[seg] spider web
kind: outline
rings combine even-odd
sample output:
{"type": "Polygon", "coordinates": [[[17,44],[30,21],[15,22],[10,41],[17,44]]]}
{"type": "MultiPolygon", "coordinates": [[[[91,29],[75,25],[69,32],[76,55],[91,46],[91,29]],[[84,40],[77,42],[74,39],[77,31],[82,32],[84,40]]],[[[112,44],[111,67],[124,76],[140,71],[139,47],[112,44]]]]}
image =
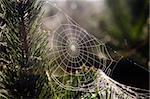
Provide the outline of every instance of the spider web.
{"type": "MultiPolygon", "coordinates": [[[[51,65],[48,69],[46,73],[50,82],[52,79],[58,86],[67,90],[75,91],[90,92],[94,92],[97,90],[101,91],[105,90],[109,87],[111,87],[115,92],[115,94],[123,94],[124,92],[125,96],[127,96],[131,98],[140,97],[144,97],[146,96],[148,92],[146,94],[134,92],[133,90],[142,90],[120,84],[117,82],[108,77],[111,73],[115,67],[117,63],[121,60],[122,56],[118,54],[118,53],[107,48],[105,44],[99,40],[82,28],[72,19],[61,10],[61,9],[54,5],[50,2],[46,2],[46,5],[54,7],[56,10],[55,14],[48,18],[44,20],[45,22],[50,19],[51,23],[47,23],[44,27],[48,27],[47,28],[50,32],[49,44],[51,49],[50,57],[51,59],[51,65]]],[[[56,90],[58,89],[53,89],[56,90]]]]}
{"type": "Polygon", "coordinates": [[[112,58],[108,52],[106,47],[103,43],[99,41],[92,35],[88,33],[83,29],[76,24],[73,24],[69,17],[66,17],[66,20],[69,22],[65,24],[61,23],[53,32],[51,40],[51,47],[52,49],[50,55],[52,58],[52,64],[54,64],[53,68],[51,69],[52,73],[52,77],[55,82],[63,87],[69,89],[67,90],[82,91],[87,91],[93,87],[94,87],[94,80],[96,79],[94,76],[95,75],[95,77],[97,73],[95,69],[94,74],[94,75],[91,73],[93,73],[92,69],[95,68],[103,70],[106,73],[110,73],[110,68],[109,68],[112,64],[114,62],[118,62],[112,58]],[[65,82],[64,78],[66,78],[66,76],[69,77],[68,80],[71,81],[69,84],[65,82]],[[76,78],[81,78],[83,79],[78,79],[75,86],[72,81],[76,78]],[[61,72],[62,73],[61,76],[57,74],[61,72]],[[84,70],[82,69],[86,69],[86,71],[84,70]]]}

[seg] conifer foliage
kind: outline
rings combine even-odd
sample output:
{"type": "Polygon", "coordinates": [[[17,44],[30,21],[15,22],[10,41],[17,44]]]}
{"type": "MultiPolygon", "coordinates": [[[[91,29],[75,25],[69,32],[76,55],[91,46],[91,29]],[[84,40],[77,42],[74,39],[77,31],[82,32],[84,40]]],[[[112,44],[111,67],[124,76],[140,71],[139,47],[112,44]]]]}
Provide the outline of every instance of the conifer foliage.
{"type": "Polygon", "coordinates": [[[37,85],[37,81],[42,81],[38,79],[40,79],[44,82],[44,79],[39,75],[43,73],[45,73],[40,69],[43,67],[47,64],[48,60],[46,56],[48,50],[47,50],[46,46],[48,42],[47,41],[47,32],[41,30],[39,26],[40,26],[40,19],[42,16],[41,10],[42,4],[42,2],[37,2],[37,0],[0,0],[0,23],[1,27],[0,32],[0,97],[3,98],[15,98],[19,99],[30,98],[37,98],[44,83],[41,82],[40,85],[37,85]]]}

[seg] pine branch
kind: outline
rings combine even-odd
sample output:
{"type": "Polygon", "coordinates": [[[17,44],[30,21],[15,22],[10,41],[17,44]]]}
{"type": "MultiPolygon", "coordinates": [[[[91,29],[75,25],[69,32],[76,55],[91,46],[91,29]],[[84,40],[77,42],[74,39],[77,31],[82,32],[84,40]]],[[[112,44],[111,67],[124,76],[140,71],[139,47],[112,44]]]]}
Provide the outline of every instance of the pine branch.
{"type": "Polygon", "coordinates": [[[41,92],[41,87],[42,89],[44,82],[45,84],[45,77],[43,80],[43,75],[45,65],[48,65],[49,60],[48,58],[47,51],[49,50],[47,46],[48,43],[47,38],[47,33],[49,32],[42,31],[40,28],[40,20],[42,15],[41,12],[42,3],[35,0],[2,0],[0,1],[3,6],[4,10],[5,13],[3,18],[6,22],[6,26],[1,32],[2,34],[0,43],[1,42],[6,42],[7,46],[3,47],[3,48],[0,53],[0,58],[4,60],[8,61],[8,63],[2,62],[4,65],[2,66],[7,68],[3,69],[5,68],[2,68],[3,77],[1,82],[4,86],[3,90],[5,88],[7,92],[8,90],[8,95],[12,97],[13,98],[36,98],[41,92]],[[39,81],[42,79],[42,81],[37,87],[37,81],[39,81]],[[41,73],[36,74],[37,70],[38,71],[42,72],[41,73]],[[38,68],[42,68],[42,70],[40,69],[38,68]]]}
{"type": "Polygon", "coordinates": [[[21,46],[22,50],[22,59],[24,60],[22,66],[23,67],[28,67],[26,66],[27,64],[28,57],[27,53],[28,55],[28,50],[27,37],[27,33],[25,23],[25,18],[24,20],[25,12],[24,14],[25,11],[23,1],[19,1],[18,3],[17,10],[18,8],[18,12],[20,16],[20,21],[19,26],[20,24],[19,32],[21,36],[20,35],[20,39],[22,43],[22,48],[21,46]]]}

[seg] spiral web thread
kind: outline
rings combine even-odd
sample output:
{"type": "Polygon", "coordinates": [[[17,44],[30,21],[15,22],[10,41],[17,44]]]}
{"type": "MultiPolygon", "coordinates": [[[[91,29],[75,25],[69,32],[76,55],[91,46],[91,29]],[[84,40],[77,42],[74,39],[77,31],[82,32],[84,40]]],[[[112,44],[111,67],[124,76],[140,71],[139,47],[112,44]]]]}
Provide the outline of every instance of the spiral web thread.
{"type": "MultiPolygon", "coordinates": [[[[51,28],[49,32],[50,32],[50,43],[51,52],[49,56],[50,56],[51,60],[51,65],[47,71],[46,73],[51,83],[52,79],[58,86],[67,90],[76,91],[88,92],[92,93],[98,90],[102,93],[105,92],[106,89],[111,88],[113,95],[114,99],[118,99],[120,94],[124,97],[131,99],[138,98],[136,97],[141,98],[148,97],[149,92],[146,90],[135,88],[121,84],[115,81],[108,77],[108,76],[115,67],[118,62],[122,57],[114,51],[108,50],[104,43],[95,38],[94,36],[88,33],[78,24],[66,14],[59,8],[55,5],[50,2],[46,1],[46,4],[53,7],[57,9],[57,13],[55,15],[51,16],[52,20],[50,20],[54,23],[49,24],[51,28]],[[58,24],[53,24],[56,23],[58,24]]],[[[56,89],[54,88],[55,91],[57,91],[57,87],[56,89]]]]}

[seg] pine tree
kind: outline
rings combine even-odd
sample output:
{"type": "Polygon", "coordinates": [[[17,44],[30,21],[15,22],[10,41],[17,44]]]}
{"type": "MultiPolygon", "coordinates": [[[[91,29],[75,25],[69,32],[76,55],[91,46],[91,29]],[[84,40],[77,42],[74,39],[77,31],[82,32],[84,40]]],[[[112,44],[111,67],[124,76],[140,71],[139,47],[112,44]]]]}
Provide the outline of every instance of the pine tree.
{"type": "Polygon", "coordinates": [[[0,21],[1,25],[0,36],[0,68],[1,66],[0,74],[1,72],[0,79],[0,97],[5,98],[15,98],[19,99],[30,98],[36,98],[39,96],[41,89],[43,86],[45,79],[43,75],[42,76],[39,74],[44,74],[44,70],[43,67],[48,64],[47,51],[48,51],[47,44],[48,44],[47,37],[47,32],[41,30],[40,27],[40,20],[42,16],[41,10],[42,4],[42,2],[37,2],[37,0],[1,0],[0,3],[1,4],[0,9],[0,21]],[[40,82],[37,86],[37,81],[43,81],[41,82],[40,82]]]}

